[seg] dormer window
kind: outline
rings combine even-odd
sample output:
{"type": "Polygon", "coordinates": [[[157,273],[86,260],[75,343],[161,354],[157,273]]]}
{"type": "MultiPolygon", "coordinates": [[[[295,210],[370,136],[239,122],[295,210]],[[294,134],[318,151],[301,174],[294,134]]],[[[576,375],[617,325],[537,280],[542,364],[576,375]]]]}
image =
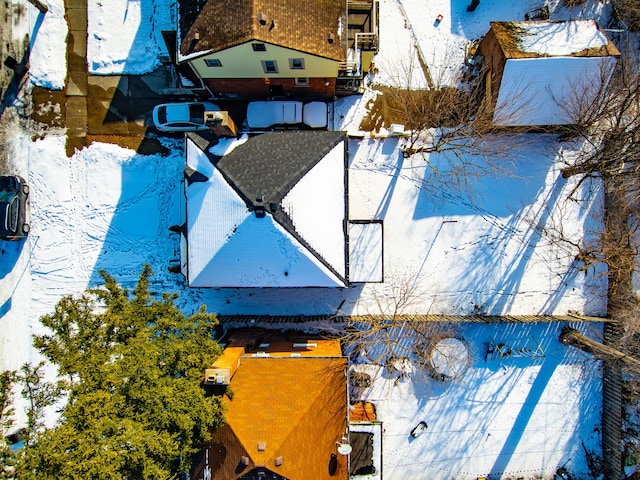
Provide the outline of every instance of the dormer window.
{"type": "Polygon", "coordinates": [[[263,43],[252,43],[252,48],[254,52],[265,52],[266,50],[266,45],[263,43]]]}

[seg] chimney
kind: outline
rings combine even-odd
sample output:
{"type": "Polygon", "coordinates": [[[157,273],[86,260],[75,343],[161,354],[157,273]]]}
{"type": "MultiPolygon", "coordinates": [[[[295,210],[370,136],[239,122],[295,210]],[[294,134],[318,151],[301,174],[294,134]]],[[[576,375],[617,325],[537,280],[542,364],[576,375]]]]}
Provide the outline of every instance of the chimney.
{"type": "Polygon", "coordinates": [[[268,16],[265,14],[261,12],[258,16],[258,21],[261,26],[265,26],[266,25],[268,20],[268,16]]]}
{"type": "Polygon", "coordinates": [[[274,459],[275,466],[281,466],[283,462],[283,456],[279,456],[274,459]]]}
{"type": "Polygon", "coordinates": [[[258,442],[258,451],[261,452],[265,451],[266,449],[266,442],[258,442]]]}

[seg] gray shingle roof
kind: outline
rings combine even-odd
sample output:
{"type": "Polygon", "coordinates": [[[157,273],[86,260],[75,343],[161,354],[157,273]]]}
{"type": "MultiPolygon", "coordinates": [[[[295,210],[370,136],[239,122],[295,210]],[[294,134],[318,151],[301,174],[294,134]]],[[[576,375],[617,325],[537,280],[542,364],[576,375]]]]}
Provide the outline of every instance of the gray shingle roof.
{"type": "Polygon", "coordinates": [[[279,204],[282,199],[297,182],[314,166],[321,160],[339,143],[346,140],[345,134],[341,132],[311,131],[287,131],[262,134],[252,138],[219,160],[216,165],[245,199],[249,207],[255,206],[257,197],[262,194],[264,206],[270,203],[279,204]]]}
{"type": "MultiPolygon", "coordinates": [[[[210,141],[196,133],[186,135],[209,159],[225,182],[258,218],[268,215],[345,285],[347,281],[346,261],[347,247],[345,221],[348,217],[347,206],[347,138],[345,132],[309,131],[285,131],[261,134],[250,138],[222,157],[212,155],[209,151],[210,141]],[[343,186],[332,192],[341,191],[340,198],[322,198],[323,192],[339,185],[343,186]],[[324,231],[324,235],[318,235],[315,227],[308,228],[312,224],[328,226],[329,231],[324,231]],[[307,203],[307,191],[320,198],[307,203]],[[334,245],[343,245],[343,261],[334,245]],[[310,171],[325,159],[329,159],[330,163],[324,162],[319,170],[310,171]],[[300,199],[304,197],[303,203],[291,203],[293,197],[300,199]],[[333,250],[327,251],[327,244],[334,244],[333,250]],[[301,182],[307,182],[305,188],[301,190],[301,182]],[[326,171],[327,165],[333,165],[326,171]],[[327,241],[327,234],[332,239],[327,241]]],[[[224,241],[233,243],[233,236],[224,241]]]]}

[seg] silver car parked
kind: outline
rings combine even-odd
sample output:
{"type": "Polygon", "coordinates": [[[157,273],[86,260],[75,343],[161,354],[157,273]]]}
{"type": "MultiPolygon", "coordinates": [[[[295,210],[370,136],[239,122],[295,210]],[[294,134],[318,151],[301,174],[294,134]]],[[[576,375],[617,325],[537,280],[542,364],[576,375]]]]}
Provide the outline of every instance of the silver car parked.
{"type": "Polygon", "coordinates": [[[207,102],[186,102],[182,103],[171,103],[158,105],[154,108],[152,116],[154,125],[160,132],[182,132],[206,130],[209,128],[205,116],[205,112],[219,111],[219,107],[213,103],[207,102]]]}

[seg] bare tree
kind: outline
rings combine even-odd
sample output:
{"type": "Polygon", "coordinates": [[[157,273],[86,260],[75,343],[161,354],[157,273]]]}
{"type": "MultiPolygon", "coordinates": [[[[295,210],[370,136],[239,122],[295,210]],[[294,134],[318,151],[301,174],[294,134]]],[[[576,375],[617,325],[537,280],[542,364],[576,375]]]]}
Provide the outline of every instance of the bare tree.
{"type": "MultiPolygon", "coordinates": [[[[435,372],[429,356],[440,340],[447,337],[455,337],[456,333],[452,325],[427,320],[425,315],[411,314],[411,306],[419,300],[423,293],[420,289],[419,274],[410,272],[395,272],[390,274],[386,282],[387,290],[382,294],[374,293],[374,302],[376,306],[372,311],[359,315],[345,315],[347,325],[342,325],[331,333],[340,339],[349,355],[356,363],[368,363],[384,367],[381,372],[397,382],[405,378],[424,380],[431,378],[442,381],[442,377],[435,372]]],[[[352,377],[352,387],[357,387],[360,379],[357,373],[355,381],[352,377]]]]}
{"type": "MultiPolygon", "coordinates": [[[[638,238],[640,153],[640,70],[636,60],[626,57],[610,68],[602,68],[598,83],[574,85],[573,92],[563,104],[573,123],[566,128],[564,138],[580,146],[575,156],[565,159],[564,178],[579,176],[579,184],[590,178],[602,179],[604,190],[604,224],[595,256],[607,266],[607,314],[613,321],[604,324],[603,346],[626,354],[637,352],[640,328],[640,304],[633,282],[639,266],[638,238]]],[[[624,397],[622,369],[638,374],[626,364],[610,360],[603,363],[603,445],[605,478],[619,478],[622,468],[621,444],[623,432],[622,409],[625,402],[629,405],[636,403],[638,398],[624,397]]],[[[579,343],[578,348],[589,347],[579,343]]]]}
{"type": "Polygon", "coordinates": [[[613,67],[602,67],[598,81],[594,84],[575,84],[567,101],[562,104],[573,123],[565,128],[564,138],[580,146],[575,155],[565,158],[564,177],[580,176],[579,185],[589,178],[599,178],[603,181],[605,196],[604,227],[597,246],[589,246],[589,256],[594,260],[602,261],[608,267],[608,313],[622,321],[629,334],[640,331],[638,300],[633,287],[633,277],[638,271],[639,238],[638,221],[640,210],[640,68],[637,62],[625,58],[613,67]]]}
{"type": "Polygon", "coordinates": [[[617,362],[625,367],[629,371],[640,374],[640,360],[637,359],[615,349],[605,345],[587,337],[573,328],[568,327],[564,327],[560,336],[560,341],[567,345],[573,346],[589,353],[600,360],[612,362],[617,362]]]}
{"type": "Polygon", "coordinates": [[[612,0],[614,14],[618,21],[620,21],[629,31],[636,31],[640,30],[640,2],[637,0],[612,0]]]}
{"type": "Polygon", "coordinates": [[[429,87],[418,86],[411,80],[427,68],[423,63],[408,59],[406,64],[393,65],[399,71],[384,74],[394,86],[374,86],[377,95],[371,107],[369,116],[365,118],[360,126],[361,130],[374,132],[383,128],[390,129],[393,124],[404,125],[404,137],[401,142],[404,156],[417,158],[416,166],[427,165],[428,180],[461,191],[469,191],[475,178],[490,175],[508,175],[510,165],[519,150],[525,147],[529,138],[520,134],[528,127],[512,127],[506,129],[495,124],[494,119],[498,115],[504,124],[517,125],[515,118],[522,113],[526,88],[519,88],[516,94],[520,108],[513,108],[508,101],[497,108],[485,98],[485,86],[482,72],[468,68],[459,72],[449,71],[446,79],[442,74],[433,78],[426,71],[425,76],[430,79],[429,87]]]}
{"type": "Polygon", "coordinates": [[[602,65],[597,83],[574,83],[568,97],[562,100],[562,106],[572,123],[566,126],[564,138],[583,143],[582,147],[577,156],[568,160],[562,174],[566,178],[578,174],[605,177],[637,176],[640,170],[640,69],[636,61],[622,60],[615,65],[602,65]]]}

